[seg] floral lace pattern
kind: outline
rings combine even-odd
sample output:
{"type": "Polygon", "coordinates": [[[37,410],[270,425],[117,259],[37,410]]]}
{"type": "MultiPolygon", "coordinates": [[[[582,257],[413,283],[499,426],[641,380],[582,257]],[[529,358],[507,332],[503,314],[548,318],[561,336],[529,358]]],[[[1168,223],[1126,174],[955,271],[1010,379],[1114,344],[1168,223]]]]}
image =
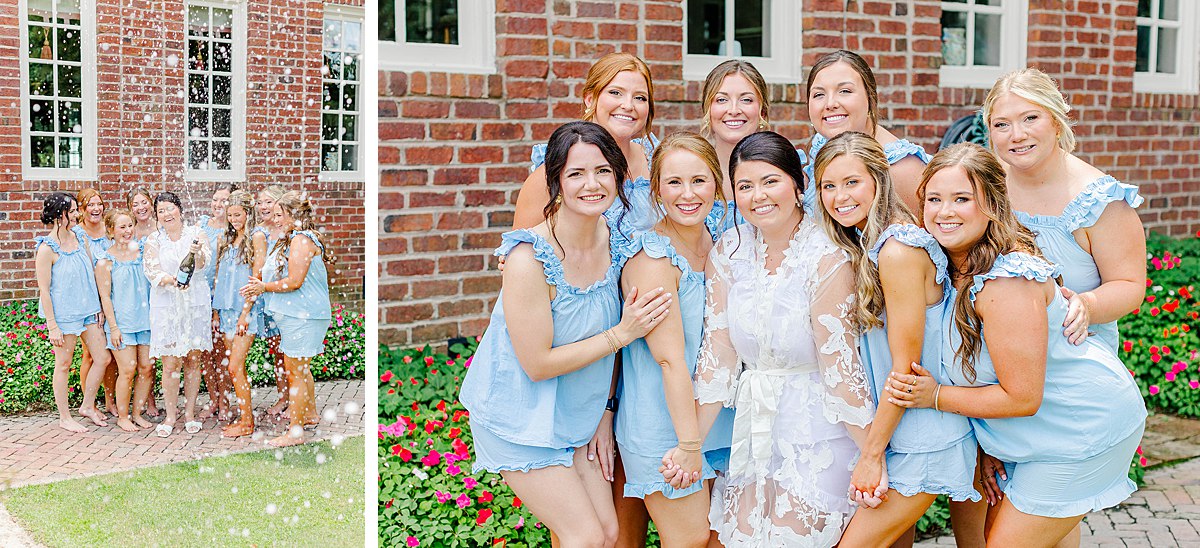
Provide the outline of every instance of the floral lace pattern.
{"type": "Polygon", "coordinates": [[[867,376],[855,349],[855,336],[849,320],[853,303],[853,276],[847,255],[833,244],[815,224],[805,218],[790,243],[779,268],[773,274],[765,268],[767,247],[752,225],[739,225],[718,239],[710,256],[714,271],[708,272],[705,335],[694,380],[699,403],[719,403],[736,408],[729,472],[720,490],[714,490],[710,520],[725,546],[833,546],[852,512],[844,495],[856,449],[845,426],[868,426],[874,413],[867,376]]]}

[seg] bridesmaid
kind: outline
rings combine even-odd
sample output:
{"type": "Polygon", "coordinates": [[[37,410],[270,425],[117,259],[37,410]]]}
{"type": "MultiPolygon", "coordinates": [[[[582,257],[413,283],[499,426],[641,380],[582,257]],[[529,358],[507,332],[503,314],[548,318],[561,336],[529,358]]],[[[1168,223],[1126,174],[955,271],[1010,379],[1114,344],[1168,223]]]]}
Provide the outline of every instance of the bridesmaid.
{"type": "MultiPolygon", "coordinates": [[[[255,254],[255,246],[247,230],[257,225],[257,217],[253,194],[244,190],[237,190],[229,196],[227,210],[227,228],[220,238],[217,250],[216,288],[214,294],[214,310],[218,315],[221,331],[225,340],[224,347],[228,349],[228,369],[236,396],[236,404],[240,411],[238,419],[224,428],[221,434],[226,437],[236,437],[253,434],[255,424],[251,397],[252,393],[246,370],[246,359],[255,338],[262,330],[263,299],[247,299],[238,294],[240,287],[251,277],[261,279],[261,268],[254,270],[253,265],[262,263],[255,254]]],[[[265,239],[264,235],[258,233],[257,238],[265,239]]]]}
{"type": "MultiPolygon", "coordinates": [[[[215,415],[222,421],[229,421],[232,415],[227,397],[231,389],[230,380],[228,376],[227,354],[217,312],[215,306],[212,315],[212,333],[213,349],[205,353],[201,361],[203,378],[209,394],[210,402],[200,413],[198,419],[204,420],[215,415]]],[[[238,188],[237,183],[220,183],[211,195],[210,206],[211,215],[201,215],[197,224],[204,232],[208,240],[210,250],[216,251],[219,239],[227,227],[226,208],[230,194],[238,188]]],[[[212,260],[201,270],[197,270],[197,277],[209,284],[210,292],[215,289],[216,260],[212,260]]]]}
{"type": "Polygon", "coordinates": [[[888,383],[889,400],[898,405],[937,409],[970,417],[982,450],[1002,461],[1003,502],[989,509],[987,540],[989,546],[1053,546],[1071,534],[1086,513],[1118,505],[1137,489],[1127,476],[1130,461],[1145,429],[1146,405],[1131,375],[1105,342],[1093,337],[1076,346],[1061,334],[1061,324],[1070,308],[1056,281],[1060,268],[1042,259],[1032,233],[1017,221],[1007,195],[1004,169],[992,154],[971,142],[941,150],[927,167],[918,191],[925,202],[924,221],[949,257],[955,295],[944,329],[950,336],[943,341],[942,360],[950,365],[950,384],[938,384],[921,366],[913,366],[917,375],[895,375],[888,383]]]}
{"type": "Polygon", "coordinates": [[[71,230],[79,215],[77,203],[69,194],[55,192],[44,200],[41,222],[51,228],[47,234],[35,238],[35,271],[39,293],[39,315],[45,318],[50,343],[54,346],[55,366],[52,382],[59,416],[59,426],[71,432],[82,433],[88,430],[73,418],[69,410],[68,383],[76,339],[81,339],[84,345],[97,350],[95,367],[83,381],[85,398],[78,412],[98,426],[107,426],[104,416],[95,408],[94,401],[109,354],[99,350],[104,347],[104,335],[97,322],[100,306],[93,267],[85,239],[71,230]]]}
{"type": "Polygon", "coordinates": [[[1145,233],[1135,209],[1143,200],[1135,186],[1121,183],[1073,154],[1077,144],[1067,116],[1071,108],[1052,80],[1037,68],[1027,68],[1006,75],[993,86],[983,105],[983,115],[988,125],[991,148],[1005,166],[1008,192],[1018,220],[1035,233],[1039,247],[1049,261],[1061,266],[1065,293],[1071,306],[1063,327],[1072,343],[1079,344],[1092,332],[1116,353],[1119,342],[1116,320],[1139,306],[1145,293],[1146,265],[1145,233]]]}
{"type": "MultiPolygon", "coordinates": [[[[143,246],[150,235],[157,232],[158,226],[156,215],[153,205],[153,197],[148,189],[141,187],[137,187],[126,193],[126,203],[134,218],[135,222],[134,237],[138,244],[143,246]]],[[[145,403],[146,407],[145,412],[151,417],[158,417],[161,413],[156,404],[155,387],[156,379],[150,377],[150,390],[145,403]]],[[[149,307],[148,299],[145,304],[149,307]]]]}
{"type": "MultiPolygon", "coordinates": [[[[286,192],[280,185],[269,185],[259,192],[256,202],[259,225],[254,227],[251,233],[251,239],[254,250],[254,261],[251,269],[261,273],[267,256],[282,234],[274,219],[274,207],[286,192]]],[[[279,400],[267,410],[267,415],[276,416],[283,414],[288,405],[289,381],[283,358],[279,351],[280,333],[271,313],[264,309],[260,335],[266,342],[268,356],[274,369],[279,400]]]]}
{"type": "MultiPolygon", "coordinates": [[[[72,229],[85,239],[94,265],[101,255],[112,243],[105,226],[105,204],[101,196],[94,188],[85,187],[76,194],[77,203],[82,210],[79,223],[72,229]]],[[[103,379],[103,384],[107,413],[117,415],[114,397],[114,389],[117,379],[117,372],[115,368],[106,370],[103,379]]],[[[87,377],[93,361],[91,353],[86,345],[83,345],[80,369],[81,381],[87,377]]]]}
{"type": "Polygon", "coordinates": [[[154,363],[149,354],[150,332],[149,305],[150,285],[146,278],[143,265],[143,246],[134,239],[135,222],[132,213],[123,209],[109,211],[105,218],[106,227],[113,240],[113,245],[101,252],[95,270],[105,321],[105,333],[108,339],[107,349],[114,355],[119,375],[115,389],[118,425],[124,431],[133,432],[154,426],[142,416],[142,408],[152,386],[154,377],[154,363]],[[133,406],[131,412],[130,403],[131,389],[133,394],[133,406]]]}
{"type": "MultiPolygon", "coordinates": [[[[621,218],[622,227],[629,227],[629,231],[643,231],[656,221],[649,195],[649,163],[657,138],[652,135],[654,113],[654,87],[649,67],[644,61],[631,54],[618,52],[605,55],[595,62],[589,70],[580,92],[584,103],[582,120],[596,123],[606,130],[617,142],[629,167],[628,179],[624,180],[624,191],[631,205],[614,204],[611,214],[625,212],[628,218],[621,218]]],[[[544,206],[548,200],[544,163],[547,147],[539,144],[534,146],[531,156],[532,172],[523,185],[517,200],[513,229],[527,228],[539,224],[547,218],[544,206]]]]}
{"type": "MultiPolygon", "coordinates": [[[[920,211],[920,204],[916,197],[916,188],[925,164],[929,161],[929,156],[922,147],[897,136],[879,124],[878,97],[875,77],[866,61],[855,53],[843,49],[824,55],[813,65],[807,80],[809,117],[817,133],[812,139],[808,156],[814,158],[826,141],[845,131],[858,131],[875,138],[883,147],[891,166],[890,173],[898,195],[910,211],[920,211]]],[[[807,211],[816,212],[817,196],[814,189],[805,194],[804,201],[807,211]]],[[[811,165],[808,169],[811,178],[811,165]]]]}
{"type": "Polygon", "coordinates": [[[860,354],[870,378],[874,398],[880,403],[850,482],[857,498],[887,494],[887,502],[876,508],[858,508],[840,542],[845,546],[892,545],[918,521],[939,494],[956,501],[982,500],[974,486],[977,446],[968,418],[931,410],[909,410],[880,400],[890,372],[911,373],[910,363],[923,363],[945,380],[947,374],[939,368],[943,317],[949,288],[946,257],[936,240],[916,223],[916,219],[900,201],[892,185],[886,155],[878,142],[861,132],[845,131],[827,142],[813,161],[822,207],[819,221],[834,243],[850,255],[855,274],[856,298],[852,316],[859,333],[860,354]],[[879,483],[886,468],[886,483],[879,483]]]}

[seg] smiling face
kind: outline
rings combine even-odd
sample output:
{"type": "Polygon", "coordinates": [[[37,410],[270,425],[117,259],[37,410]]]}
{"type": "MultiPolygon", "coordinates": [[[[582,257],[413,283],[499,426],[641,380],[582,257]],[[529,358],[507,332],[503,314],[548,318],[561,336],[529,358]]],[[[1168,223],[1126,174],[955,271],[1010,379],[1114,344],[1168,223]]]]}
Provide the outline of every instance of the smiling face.
{"type": "Polygon", "coordinates": [[[564,166],[559,178],[561,188],[562,208],[586,217],[597,217],[603,214],[612,204],[616,198],[617,183],[613,168],[597,146],[579,141],[569,149],[564,166]]]}
{"type": "Polygon", "coordinates": [[[945,249],[952,258],[965,256],[979,241],[987,230],[990,220],[981,208],[980,198],[966,171],[961,166],[952,166],[940,170],[931,176],[925,188],[925,199],[923,207],[923,217],[926,228],[945,249]]]}
{"type": "Polygon", "coordinates": [[[151,201],[144,195],[139,193],[133,196],[130,202],[130,205],[136,221],[139,223],[145,223],[151,220],[152,212],[152,208],[151,201]]]}
{"type": "Polygon", "coordinates": [[[87,202],[85,209],[87,222],[94,225],[103,224],[104,202],[99,196],[92,196],[87,202]]]}
{"type": "Polygon", "coordinates": [[[1053,157],[1058,150],[1058,128],[1054,119],[1045,109],[1012,93],[1006,93],[995,100],[990,111],[989,136],[993,148],[1000,160],[1019,170],[1030,169],[1053,157]]]}
{"type": "Polygon", "coordinates": [[[761,99],[752,84],[741,73],[733,73],[726,76],[709,106],[708,113],[709,126],[715,138],[730,145],[734,145],[746,136],[758,131],[761,120],[762,104],[761,99]]]}
{"type": "Polygon", "coordinates": [[[273,213],[276,201],[268,192],[264,191],[259,193],[256,201],[260,219],[264,220],[264,221],[272,219],[273,213]]]}
{"type": "Polygon", "coordinates": [[[210,203],[210,207],[213,219],[223,223],[226,219],[225,217],[230,193],[227,188],[223,188],[214,192],[210,203]]]}
{"type": "Polygon", "coordinates": [[[809,92],[809,116],[817,131],[828,140],[847,130],[857,131],[873,135],[875,128],[870,123],[868,93],[861,76],[846,62],[836,62],[826,67],[818,73],[809,92]]]}
{"type": "Polygon", "coordinates": [[[243,232],[246,228],[245,224],[248,217],[248,213],[241,205],[230,205],[225,209],[227,221],[238,233],[243,232]]]}
{"type": "Polygon", "coordinates": [[[71,198],[69,208],[65,213],[67,224],[67,228],[70,228],[78,224],[81,215],[78,203],[75,199],[71,198]]]}
{"type": "Polygon", "coordinates": [[[130,215],[118,214],[113,221],[113,236],[116,244],[124,246],[129,244],[134,238],[136,221],[130,215]]]}
{"type": "Polygon", "coordinates": [[[650,111],[648,85],[644,77],[636,71],[629,70],[620,72],[593,97],[585,97],[585,102],[588,107],[594,110],[593,121],[603,127],[620,143],[644,135],[647,119],[650,111]]]}
{"type": "Polygon", "coordinates": [[[658,196],[667,217],[673,223],[684,226],[695,226],[703,223],[712,208],[717,190],[716,180],[704,159],[688,150],[676,149],[663,156],[661,171],[659,177],[658,196]]]}
{"type": "Polygon", "coordinates": [[[281,231],[286,231],[291,227],[292,221],[291,217],[285,209],[279,204],[273,204],[270,218],[273,223],[275,228],[281,231]]]}
{"type": "Polygon", "coordinates": [[[172,229],[182,226],[181,211],[175,204],[167,201],[162,201],[158,203],[156,210],[158,219],[164,227],[172,229]]]}
{"type": "Polygon", "coordinates": [[[877,184],[861,159],[850,154],[842,154],[829,162],[822,174],[819,184],[822,205],[834,221],[845,227],[853,226],[861,229],[865,228],[871,208],[875,200],[877,184]]]}
{"type": "Polygon", "coordinates": [[[795,181],[781,169],[767,162],[759,161],[745,161],[737,165],[734,176],[734,188],[738,209],[746,220],[761,230],[793,229],[800,221],[802,216],[795,181]]]}

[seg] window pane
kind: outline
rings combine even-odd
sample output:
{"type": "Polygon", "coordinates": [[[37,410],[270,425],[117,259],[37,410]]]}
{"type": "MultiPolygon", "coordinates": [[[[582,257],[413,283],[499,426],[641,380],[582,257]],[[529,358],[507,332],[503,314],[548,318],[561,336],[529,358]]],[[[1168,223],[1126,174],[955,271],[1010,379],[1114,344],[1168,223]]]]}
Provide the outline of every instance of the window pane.
{"type": "Polygon", "coordinates": [[[1160,27],[1158,30],[1158,35],[1156,72],[1168,74],[1176,74],[1177,35],[1178,29],[1160,27]]]}
{"type": "Polygon", "coordinates": [[[33,25],[28,25],[28,57],[31,59],[46,59],[48,60],[53,58],[53,49],[49,40],[50,30],[44,27],[33,25]]]}
{"type": "Polygon", "coordinates": [[[55,31],[57,39],[57,57],[59,60],[77,62],[81,61],[81,37],[79,29],[69,28],[60,28],[55,31]]]}
{"type": "Polygon", "coordinates": [[[189,102],[195,103],[208,104],[210,100],[207,77],[202,74],[190,74],[188,78],[189,102]]]}
{"type": "Polygon", "coordinates": [[[1001,36],[1001,16],[994,14],[975,14],[974,58],[972,63],[976,66],[1000,66],[1001,36]]]}
{"type": "Polygon", "coordinates": [[[44,22],[50,22],[52,18],[52,0],[28,0],[27,15],[29,21],[44,22]]]}
{"type": "Polygon", "coordinates": [[[342,132],[340,138],[344,141],[358,141],[356,128],[357,126],[357,115],[342,115],[342,132]]]}
{"type": "Polygon", "coordinates": [[[188,146],[189,150],[189,167],[195,169],[208,169],[208,143],[205,141],[191,141],[188,146]]]}
{"type": "Polygon", "coordinates": [[[687,54],[700,54],[717,55],[724,39],[725,9],[724,0],[687,0],[687,54]]]}
{"type": "Polygon", "coordinates": [[[324,83],[323,110],[338,110],[341,100],[341,96],[339,86],[335,83],[324,83]]]}
{"type": "Polygon", "coordinates": [[[348,85],[343,85],[342,109],[350,111],[357,110],[357,85],[348,85]]]}
{"type": "Polygon", "coordinates": [[[216,141],[212,143],[212,162],[211,169],[226,170],[231,170],[231,143],[228,141],[216,141]]]}
{"type": "Polygon", "coordinates": [[[189,6],[188,11],[188,30],[190,35],[197,36],[209,36],[209,31],[208,27],[209,21],[209,8],[204,6],[189,6]]]}
{"type": "Polygon", "coordinates": [[[208,125],[209,113],[208,108],[188,108],[188,135],[192,137],[209,137],[209,132],[208,125]]]}
{"type": "Polygon", "coordinates": [[[967,1],[968,0],[943,0],[943,3],[964,3],[964,5],[967,1]]]}
{"type": "Polygon", "coordinates": [[[1139,0],[1137,10],[1137,17],[1151,17],[1151,0],[1139,0]]]}
{"type": "Polygon", "coordinates": [[[58,71],[58,96],[63,97],[82,97],[81,80],[82,67],[77,66],[65,66],[61,65],[57,67],[58,71]]]}
{"type": "Polygon", "coordinates": [[[458,44],[458,0],[407,0],[405,4],[406,34],[406,43],[458,44]]]}
{"type": "Polygon", "coordinates": [[[342,27],[342,22],[335,20],[326,20],[325,23],[323,37],[324,37],[323,48],[327,50],[334,49],[338,49],[341,47],[342,27]]]}
{"type": "Polygon", "coordinates": [[[54,69],[53,65],[40,63],[35,63],[31,62],[29,66],[29,89],[31,95],[51,96],[54,95],[54,69]]]}
{"type": "Polygon", "coordinates": [[[357,71],[359,58],[355,55],[345,55],[342,60],[344,69],[343,79],[350,81],[358,81],[358,76],[357,71]]]}
{"type": "Polygon", "coordinates": [[[210,56],[207,50],[209,45],[206,41],[194,39],[188,40],[188,70],[194,70],[198,71],[207,70],[210,56]]]}
{"type": "Polygon", "coordinates": [[[1178,0],[1160,0],[1160,11],[1159,18],[1164,20],[1177,21],[1179,20],[1179,13],[1178,0]]]}
{"type": "Polygon", "coordinates": [[[231,60],[232,54],[232,43],[227,43],[217,42],[213,44],[212,59],[212,70],[223,72],[232,72],[231,60]]]}
{"type": "Polygon", "coordinates": [[[326,144],[321,146],[322,168],[323,171],[337,171],[340,165],[339,156],[339,146],[335,144],[326,144]]]}
{"type": "Polygon", "coordinates": [[[213,104],[224,105],[231,105],[231,95],[232,79],[228,76],[221,76],[213,75],[213,104]]]}
{"type": "Polygon", "coordinates": [[[55,0],[55,6],[58,12],[56,20],[59,23],[75,25],[79,25],[81,20],[80,17],[80,0],[55,0]]]}
{"type": "Polygon", "coordinates": [[[211,113],[212,119],[212,133],[214,137],[222,137],[226,138],[231,137],[231,109],[219,108],[214,108],[211,113]]]}
{"type": "Polygon", "coordinates": [[[82,138],[63,138],[59,140],[59,160],[57,168],[66,168],[77,169],[82,167],[82,138]]]}
{"type": "Polygon", "coordinates": [[[345,171],[357,171],[357,147],[353,145],[344,145],[341,147],[342,151],[342,156],[341,169],[345,171]]]}
{"type": "Polygon", "coordinates": [[[341,79],[341,64],[342,54],[335,52],[326,52],[323,56],[324,60],[323,67],[323,77],[329,79],[341,79]]]}
{"type": "Polygon", "coordinates": [[[361,22],[343,22],[343,49],[350,52],[361,52],[362,48],[361,41],[361,22]]]}
{"type": "Polygon", "coordinates": [[[942,45],[943,65],[952,66],[965,66],[967,62],[967,39],[966,35],[967,13],[943,10],[941,18],[942,30],[942,45]]]}
{"type": "Polygon", "coordinates": [[[325,113],[322,117],[322,135],[321,139],[325,141],[332,141],[338,139],[339,116],[336,114],[325,113]]]}
{"type": "Polygon", "coordinates": [[[82,103],[73,101],[58,101],[58,120],[59,124],[58,133],[71,133],[78,134],[82,133],[82,103]]]}
{"type": "Polygon", "coordinates": [[[55,127],[54,122],[53,101],[47,100],[30,100],[30,114],[31,130],[37,132],[53,132],[55,127]]]}
{"type": "Polygon", "coordinates": [[[212,8],[212,19],[213,35],[218,38],[228,40],[232,38],[232,25],[233,13],[232,9],[212,8]]]}
{"type": "Polygon", "coordinates": [[[378,29],[377,36],[379,41],[396,41],[395,0],[380,0],[379,4],[378,25],[378,29]]]}
{"type": "Polygon", "coordinates": [[[764,23],[767,19],[766,12],[769,8],[770,0],[737,0],[735,5],[734,38],[736,42],[735,55],[755,57],[770,57],[769,40],[769,34],[766,30],[764,23]],[[737,54],[738,48],[741,54],[737,54]]]}
{"type": "Polygon", "coordinates": [[[1139,26],[1137,28],[1137,40],[1136,53],[1135,72],[1148,72],[1150,64],[1149,58],[1150,54],[1150,40],[1151,28],[1147,26],[1139,26]]]}
{"type": "Polygon", "coordinates": [[[38,167],[51,168],[55,167],[55,137],[33,136],[31,140],[30,162],[31,167],[38,167]]]}
{"type": "Polygon", "coordinates": [[[976,0],[975,3],[977,5],[994,6],[998,6],[1002,4],[1002,0],[976,0]]]}

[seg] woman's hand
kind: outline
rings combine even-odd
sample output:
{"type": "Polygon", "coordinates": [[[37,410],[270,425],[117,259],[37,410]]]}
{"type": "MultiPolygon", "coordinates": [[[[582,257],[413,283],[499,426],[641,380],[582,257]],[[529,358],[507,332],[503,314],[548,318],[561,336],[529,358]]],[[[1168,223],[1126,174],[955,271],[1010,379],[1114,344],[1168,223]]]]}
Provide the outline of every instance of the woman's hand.
{"type": "Polygon", "coordinates": [[[595,461],[599,456],[599,463],[601,470],[602,476],[610,482],[614,481],[614,460],[615,446],[612,427],[613,412],[605,410],[595,434],[586,446],[588,461],[595,461]]]}
{"type": "Polygon", "coordinates": [[[239,319],[237,323],[236,336],[245,336],[248,331],[248,319],[244,313],[239,319]]]}
{"type": "Polygon", "coordinates": [[[676,471],[675,478],[670,482],[673,488],[680,489],[687,488],[701,479],[703,456],[700,451],[687,452],[677,446],[670,454],[676,471]]]}
{"type": "Polygon", "coordinates": [[[913,363],[912,368],[915,373],[910,375],[891,373],[885,388],[890,393],[889,402],[895,405],[906,408],[933,408],[935,393],[938,384],[928,371],[917,363],[913,363]]]}
{"type": "Polygon", "coordinates": [[[257,297],[265,292],[265,283],[258,277],[252,276],[248,278],[248,282],[239,290],[239,294],[244,298],[249,299],[257,297]]]}
{"type": "Polygon", "coordinates": [[[618,334],[623,345],[643,337],[661,323],[668,312],[672,300],[672,295],[661,287],[647,292],[643,295],[638,295],[638,290],[635,286],[627,295],[624,303],[620,322],[614,330],[618,334]]]}
{"type": "Polygon", "coordinates": [[[161,287],[178,287],[179,285],[178,281],[176,277],[172,275],[164,275],[160,280],[158,285],[161,287]]]}
{"type": "Polygon", "coordinates": [[[115,325],[110,328],[110,337],[112,345],[116,348],[121,348],[123,345],[122,334],[119,328],[115,325]]]}
{"type": "Polygon", "coordinates": [[[48,328],[48,334],[49,340],[53,346],[59,347],[63,345],[64,341],[64,337],[63,333],[60,328],[56,325],[48,328]]]}
{"type": "Polygon", "coordinates": [[[867,504],[872,508],[878,505],[879,497],[887,490],[886,473],[886,466],[883,457],[875,458],[863,458],[859,459],[853,471],[849,488],[849,496],[854,502],[866,501],[877,502],[873,505],[867,504]]]}
{"type": "Polygon", "coordinates": [[[665,481],[675,488],[682,488],[684,480],[684,474],[681,467],[676,463],[678,447],[668,450],[663,456],[659,470],[665,481]]]}
{"type": "Polygon", "coordinates": [[[198,238],[193,240],[189,247],[189,253],[196,254],[200,252],[201,248],[200,240],[198,238]]]}
{"type": "Polygon", "coordinates": [[[1003,493],[996,478],[998,476],[1003,480],[1007,480],[1007,476],[1005,468],[1002,461],[986,453],[980,451],[980,470],[982,490],[987,500],[989,505],[994,506],[1000,503],[1003,498],[1003,493]]]}
{"type": "MultiPolygon", "coordinates": [[[[886,464],[881,457],[877,462],[880,462],[879,473],[876,486],[872,489],[867,491],[863,491],[856,489],[853,482],[850,487],[850,495],[851,503],[859,506],[871,508],[876,508],[882,504],[887,500],[888,481],[886,464]]],[[[860,459],[858,464],[862,464],[864,459],[860,459]]]]}
{"type": "Polygon", "coordinates": [[[1068,310],[1063,324],[1064,328],[1063,332],[1071,344],[1078,345],[1082,344],[1089,335],[1088,330],[1090,323],[1090,309],[1085,294],[1076,293],[1066,287],[1059,288],[1063,295],[1068,301],[1068,310]]]}

